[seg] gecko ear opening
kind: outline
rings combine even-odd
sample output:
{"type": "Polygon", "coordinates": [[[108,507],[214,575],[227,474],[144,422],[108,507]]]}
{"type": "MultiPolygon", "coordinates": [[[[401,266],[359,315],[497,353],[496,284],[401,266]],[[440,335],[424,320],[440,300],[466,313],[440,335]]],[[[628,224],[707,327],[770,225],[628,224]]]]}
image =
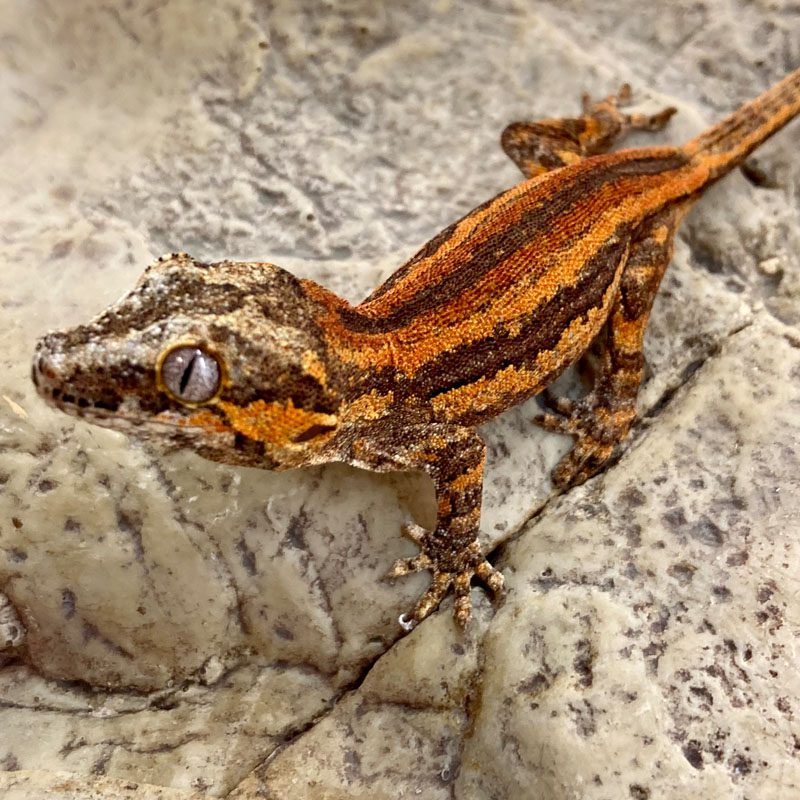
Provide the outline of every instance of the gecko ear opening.
{"type": "Polygon", "coordinates": [[[159,359],[157,367],[157,378],[159,387],[175,400],[187,406],[203,405],[217,398],[221,389],[223,372],[221,364],[217,357],[196,345],[179,345],[165,351],[159,359]]]}

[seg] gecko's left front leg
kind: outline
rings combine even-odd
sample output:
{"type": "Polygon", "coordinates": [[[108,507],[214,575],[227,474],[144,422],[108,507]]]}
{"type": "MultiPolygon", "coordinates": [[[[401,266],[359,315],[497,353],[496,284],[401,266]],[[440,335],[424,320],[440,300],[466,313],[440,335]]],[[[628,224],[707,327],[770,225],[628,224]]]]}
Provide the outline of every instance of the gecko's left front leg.
{"type": "Polygon", "coordinates": [[[461,626],[465,626],[471,615],[470,587],[473,576],[477,577],[497,596],[503,592],[504,576],[485,559],[478,541],[485,456],[485,444],[472,428],[441,424],[415,425],[371,432],[355,439],[351,445],[352,463],[380,470],[423,470],[433,479],[437,502],[437,525],[431,532],[415,524],[407,525],[404,531],[420,548],[420,555],[395,562],[392,574],[398,576],[425,570],[431,570],[432,582],[410,615],[405,615],[411,624],[421,621],[436,608],[452,587],[455,595],[454,617],[461,626]]]}

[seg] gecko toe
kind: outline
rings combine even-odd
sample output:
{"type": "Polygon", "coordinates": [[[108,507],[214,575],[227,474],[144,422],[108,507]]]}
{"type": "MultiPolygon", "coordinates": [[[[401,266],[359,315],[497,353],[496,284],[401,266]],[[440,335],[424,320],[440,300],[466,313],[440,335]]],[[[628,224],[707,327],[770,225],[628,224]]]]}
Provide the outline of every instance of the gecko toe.
{"type": "Polygon", "coordinates": [[[492,592],[496,599],[502,597],[505,592],[505,580],[503,574],[489,563],[488,561],[484,560],[475,568],[475,574],[492,592]]]}
{"type": "Polygon", "coordinates": [[[390,575],[393,576],[402,576],[429,569],[433,566],[432,562],[428,555],[422,553],[415,557],[411,558],[399,559],[394,562],[390,575]]]}
{"type": "Polygon", "coordinates": [[[425,528],[415,523],[409,523],[402,526],[402,533],[408,538],[415,542],[417,545],[422,546],[428,534],[425,528]]]}
{"type": "Polygon", "coordinates": [[[578,432],[577,426],[571,418],[559,416],[548,412],[548,413],[537,415],[532,418],[532,422],[545,430],[552,432],[574,435],[578,432]]]}
{"type": "Polygon", "coordinates": [[[608,107],[615,109],[619,107],[623,107],[630,104],[633,92],[630,84],[625,81],[620,87],[617,93],[607,96],[600,100],[593,100],[591,94],[586,92],[581,95],[581,104],[584,114],[588,114],[600,107],[608,107]]]}
{"type": "Polygon", "coordinates": [[[454,608],[454,617],[459,626],[464,629],[471,617],[471,607],[470,590],[471,572],[466,571],[456,574],[453,582],[455,595],[454,608]]]}
{"type": "Polygon", "coordinates": [[[428,616],[432,611],[436,609],[447,593],[454,580],[453,573],[435,571],[432,584],[429,588],[422,596],[418,602],[413,613],[413,618],[419,623],[428,616]]]}
{"type": "Polygon", "coordinates": [[[657,131],[663,129],[670,119],[678,111],[677,107],[669,106],[649,117],[647,130],[657,131]]]}
{"type": "Polygon", "coordinates": [[[608,462],[612,458],[615,445],[598,441],[592,437],[585,434],[579,437],[573,449],[564,456],[553,471],[552,476],[553,483],[559,490],[565,490],[581,484],[599,472],[608,462]]]}
{"type": "Polygon", "coordinates": [[[633,95],[631,84],[625,81],[620,87],[616,95],[608,98],[608,100],[620,106],[624,106],[630,103],[633,95]]]}
{"type": "Polygon", "coordinates": [[[677,112],[677,108],[673,107],[667,107],[656,113],[652,114],[634,114],[626,115],[625,122],[630,128],[647,131],[659,131],[663,129],[673,115],[677,112]]]}

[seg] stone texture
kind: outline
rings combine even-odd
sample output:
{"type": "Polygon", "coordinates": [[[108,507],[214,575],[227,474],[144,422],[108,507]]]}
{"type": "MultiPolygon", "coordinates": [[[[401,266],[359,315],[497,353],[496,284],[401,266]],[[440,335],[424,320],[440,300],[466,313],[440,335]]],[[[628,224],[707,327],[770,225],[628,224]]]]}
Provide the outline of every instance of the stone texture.
{"type": "Polygon", "coordinates": [[[477,619],[464,640],[451,626],[448,607],[400,641],[396,619],[425,585],[425,575],[391,583],[382,578],[393,559],[414,551],[397,533],[404,519],[432,520],[432,490],[420,476],[380,476],[337,467],[278,474],[213,465],[187,453],[163,453],[60,416],[37,401],[28,377],[33,342],[43,331],[85,320],[129,288],[152,256],[181,248],[200,258],[269,258],[357,300],[443,226],[518,178],[495,141],[510,119],[571,113],[583,88],[602,94],[628,79],[655,104],[680,107],[667,132],[631,142],[683,140],[800,62],[791,3],[743,6],[724,0],[645,6],[493,0],[487,3],[254,2],[0,3],[0,171],[0,309],[0,770],[0,790],[16,796],[124,797],[129,782],[149,784],[154,797],[184,796],[178,790],[249,797],[512,797],[535,791],[552,798],[725,796],[791,798],[797,794],[797,684],[791,659],[799,622],[793,575],[799,431],[800,256],[798,124],[764,147],[750,167],[711,190],[686,221],[648,333],[649,376],[640,398],[641,422],[624,458],[603,476],[561,498],[549,498],[548,471],[570,443],[533,427],[534,400],[485,427],[489,453],[482,528],[490,548],[520,533],[499,555],[513,591],[496,615],[476,591],[477,619]],[[74,772],[74,796],[62,780],[30,769],[74,772]]]}
{"type": "Polygon", "coordinates": [[[6,770],[33,769],[46,765],[49,769],[87,775],[106,775],[155,784],[220,794],[246,776],[263,753],[271,751],[314,717],[330,701],[332,693],[326,677],[305,670],[276,664],[268,666],[249,664],[227,671],[212,662],[197,680],[155,692],[140,694],[46,681],[22,666],[6,665],[0,684],[0,763],[6,770]]]}
{"type": "Polygon", "coordinates": [[[60,800],[107,800],[111,797],[115,800],[200,800],[207,795],[128,781],[121,781],[105,778],[83,778],[67,773],[59,773],[40,771],[0,772],[0,789],[3,793],[4,800],[27,800],[31,798],[54,797],[60,800]]]}

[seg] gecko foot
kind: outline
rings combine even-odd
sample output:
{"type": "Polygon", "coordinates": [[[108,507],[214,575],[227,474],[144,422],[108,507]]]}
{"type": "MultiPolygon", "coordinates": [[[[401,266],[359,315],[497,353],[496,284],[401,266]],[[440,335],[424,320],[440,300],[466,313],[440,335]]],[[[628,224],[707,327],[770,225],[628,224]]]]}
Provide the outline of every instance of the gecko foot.
{"type": "Polygon", "coordinates": [[[624,129],[632,129],[650,131],[658,131],[664,128],[668,121],[678,110],[674,107],[666,107],[653,114],[646,114],[636,113],[630,114],[622,113],[618,110],[632,104],[633,93],[630,84],[624,82],[616,95],[611,95],[597,102],[593,102],[589,94],[584,93],[582,97],[582,107],[585,115],[595,116],[598,112],[608,114],[618,119],[624,129]]]}
{"type": "Polygon", "coordinates": [[[502,573],[494,568],[483,556],[477,541],[473,540],[467,547],[455,553],[448,551],[445,555],[436,547],[432,535],[419,525],[411,524],[404,527],[403,532],[420,546],[422,552],[416,557],[398,560],[394,563],[391,575],[400,576],[424,570],[431,570],[433,578],[431,585],[419,600],[412,613],[401,617],[400,624],[409,630],[435,610],[452,587],[455,595],[454,608],[454,618],[461,627],[465,627],[471,616],[470,586],[473,576],[478,577],[492,592],[496,599],[503,595],[504,579],[502,573]]]}
{"type": "Polygon", "coordinates": [[[630,401],[615,401],[611,398],[600,399],[598,393],[593,392],[577,401],[544,394],[544,402],[549,410],[533,419],[534,423],[546,430],[574,436],[576,440],[573,448],[559,461],[552,474],[553,484],[559,489],[565,490],[584,482],[597,473],[613,458],[617,446],[626,436],[635,417],[635,404],[630,401]]]}

